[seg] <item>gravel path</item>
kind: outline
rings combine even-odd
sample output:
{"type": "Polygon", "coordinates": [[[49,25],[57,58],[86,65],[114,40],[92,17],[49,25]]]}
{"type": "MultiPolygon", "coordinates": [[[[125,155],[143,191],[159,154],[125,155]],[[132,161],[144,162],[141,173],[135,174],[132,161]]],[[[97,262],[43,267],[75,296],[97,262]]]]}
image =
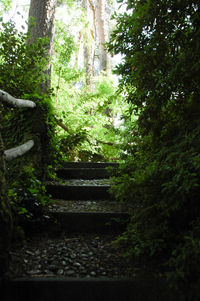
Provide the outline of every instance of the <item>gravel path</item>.
{"type": "MultiPolygon", "coordinates": [[[[13,246],[10,253],[11,257],[11,263],[7,276],[12,278],[25,277],[62,277],[67,278],[71,277],[80,278],[116,278],[130,277],[134,275],[136,271],[132,264],[128,264],[122,255],[123,251],[122,247],[118,247],[112,242],[118,237],[114,234],[93,234],[89,233],[83,234],[65,234],[61,237],[57,238],[45,237],[34,237],[28,241],[24,242],[22,246],[13,246]]],[[[71,201],[55,200],[54,204],[50,205],[49,211],[66,212],[121,212],[129,210],[130,213],[130,208],[124,208],[123,204],[110,201],[71,201]]],[[[86,180],[78,179],[80,180],[62,180],[56,183],[66,185],[110,185],[110,179],[86,180]]],[[[56,182],[47,182],[50,184],[56,182]]]]}
{"type": "Polygon", "coordinates": [[[103,212],[101,213],[110,212],[108,213],[115,212],[128,212],[130,213],[133,208],[133,206],[124,204],[119,202],[109,201],[81,201],[59,200],[55,200],[55,202],[49,206],[49,211],[52,212],[103,212]]]}
{"type": "Polygon", "coordinates": [[[117,248],[113,242],[116,238],[116,235],[76,234],[69,236],[65,235],[64,237],[56,239],[47,237],[43,239],[38,237],[33,239],[29,242],[25,242],[23,246],[17,248],[13,248],[10,253],[11,257],[11,262],[9,271],[7,276],[12,275],[12,278],[25,277],[54,277],[97,278],[121,278],[128,277],[134,274],[134,269],[132,265],[128,264],[122,256],[122,248],[117,248]]]}
{"type": "Polygon", "coordinates": [[[95,186],[104,185],[111,185],[111,180],[109,179],[94,179],[90,180],[82,179],[69,179],[65,180],[61,179],[58,181],[48,181],[44,184],[55,184],[75,186],[78,185],[84,186],[91,185],[95,186]]]}

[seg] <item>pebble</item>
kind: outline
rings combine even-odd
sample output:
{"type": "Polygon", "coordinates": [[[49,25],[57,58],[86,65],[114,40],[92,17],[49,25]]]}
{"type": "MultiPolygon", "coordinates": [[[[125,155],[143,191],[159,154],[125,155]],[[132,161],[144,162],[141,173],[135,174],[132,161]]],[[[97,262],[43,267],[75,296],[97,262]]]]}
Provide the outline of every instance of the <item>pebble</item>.
{"type": "Polygon", "coordinates": [[[69,180],[65,180],[67,181],[63,180],[62,183],[62,185],[84,185],[82,186],[92,185],[96,186],[103,185],[109,185],[111,184],[111,180],[109,179],[93,179],[89,180],[85,179],[73,179],[69,180]]]}
{"type": "Polygon", "coordinates": [[[76,267],[81,267],[81,264],[77,262],[76,262],[72,265],[76,267]]]}
{"type": "Polygon", "coordinates": [[[52,264],[52,266],[51,264],[48,268],[50,269],[48,270],[55,271],[58,269],[57,265],[52,264]]]}
{"type": "Polygon", "coordinates": [[[71,270],[70,270],[65,273],[67,274],[65,275],[70,276],[75,274],[75,271],[71,270]]]}
{"type": "Polygon", "coordinates": [[[53,276],[54,274],[49,270],[44,270],[44,273],[50,275],[48,276],[53,276]]]}
{"type": "Polygon", "coordinates": [[[66,265],[67,264],[65,260],[64,259],[61,263],[62,265],[66,265]]]}
{"type": "Polygon", "coordinates": [[[63,269],[59,269],[57,272],[57,275],[63,275],[64,274],[64,270],[63,269]]]}
{"type": "Polygon", "coordinates": [[[92,276],[96,276],[96,272],[93,271],[89,274],[92,276]]]}
{"type": "Polygon", "coordinates": [[[49,240],[41,239],[31,241],[28,246],[13,251],[12,254],[14,254],[11,270],[13,275],[13,270],[16,274],[14,276],[19,277],[25,275],[36,276],[34,275],[58,277],[60,276],[65,277],[91,277],[95,278],[100,277],[108,277],[112,278],[116,276],[121,277],[127,277],[131,274],[127,268],[127,264],[124,259],[120,257],[121,251],[113,248],[113,244],[111,243],[115,238],[115,236],[110,234],[97,236],[93,234],[80,234],[74,237],[67,237],[49,240]],[[37,253],[41,255],[34,256],[32,255],[37,253]],[[104,246],[104,248],[100,248],[97,246],[104,246]]]}
{"type": "Polygon", "coordinates": [[[41,272],[41,270],[31,270],[26,272],[28,273],[26,274],[33,275],[40,274],[41,272]]]}

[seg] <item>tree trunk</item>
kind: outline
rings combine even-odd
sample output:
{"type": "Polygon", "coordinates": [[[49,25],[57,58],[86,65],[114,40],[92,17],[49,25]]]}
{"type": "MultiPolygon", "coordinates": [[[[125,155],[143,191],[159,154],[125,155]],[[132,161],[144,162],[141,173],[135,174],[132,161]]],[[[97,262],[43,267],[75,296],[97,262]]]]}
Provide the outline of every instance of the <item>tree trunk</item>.
{"type": "MultiPolygon", "coordinates": [[[[45,37],[49,38],[47,46],[47,61],[48,61],[45,73],[48,78],[41,83],[41,92],[42,92],[48,95],[50,91],[51,71],[51,61],[50,61],[52,53],[54,32],[55,11],[57,3],[57,0],[31,0],[31,3],[29,13],[29,18],[34,17],[35,25],[32,29],[30,21],[29,28],[31,35],[29,43],[33,43],[37,38],[41,38],[45,37]]],[[[26,140],[33,139],[35,143],[35,151],[31,159],[33,167],[37,170],[40,177],[45,177],[45,170],[51,159],[50,156],[51,149],[50,142],[50,137],[48,131],[51,125],[46,124],[49,109],[44,102],[42,106],[37,106],[32,115],[32,129],[33,137],[25,137],[28,139],[26,140]]]]}
{"type": "MultiPolygon", "coordinates": [[[[47,47],[47,56],[50,58],[52,54],[53,42],[54,31],[55,11],[57,0],[44,0],[40,1],[36,0],[31,0],[31,2],[29,12],[29,18],[32,17],[34,18],[35,24],[31,29],[31,37],[29,43],[32,43],[38,38],[48,37],[49,39],[47,47]]],[[[48,63],[47,68],[45,73],[47,74],[47,79],[45,83],[43,83],[43,89],[46,93],[50,87],[51,69],[51,64],[49,59],[48,63]]],[[[30,28],[31,24],[30,26],[29,24],[29,30],[30,28]]]]}
{"type": "Polygon", "coordinates": [[[12,229],[13,225],[12,220],[12,215],[8,200],[7,184],[6,177],[6,170],[4,158],[4,150],[3,143],[1,135],[1,131],[0,134],[0,282],[8,267],[9,259],[9,250],[11,241],[12,229]]]}
{"type": "Polygon", "coordinates": [[[109,53],[105,51],[104,43],[108,42],[108,26],[106,18],[105,5],[105,0],[97,0],[96,3],[96,19],[97,37],[99,49],[99,57],[100,67],[100,71],[105,71],[109,73],[111,71],[110,60],[110,55],[109,53]]]}
{"type": "Polygon", "coordinates": [[[89,29],[87,33],[87,34],[84,35],[84,61],[86,73],[86,84],[90,87],[88,88],[92,89],[93,78],[94,72],[94,49],[95,39],[95,35],[96,29],[95,31],[94,16],[94,10],[92,9],[93,5],[91,8],[92,3],[87,0],[83,0],[82,5],[85,11],[86,18],[88,22],[89,29]]]}

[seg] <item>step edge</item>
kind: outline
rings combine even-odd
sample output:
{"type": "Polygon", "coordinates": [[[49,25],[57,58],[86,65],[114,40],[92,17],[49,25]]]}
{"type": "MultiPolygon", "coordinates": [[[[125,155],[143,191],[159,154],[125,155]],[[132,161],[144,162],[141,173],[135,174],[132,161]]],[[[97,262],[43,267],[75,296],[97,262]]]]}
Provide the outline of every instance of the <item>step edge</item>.
{"type": "Polygon", "coordinates": [[[88,278],[84,277],[80,278],[76,277],[34,277],[21,277],[19,278],[15,278],[7,280],[4,280],[4,284],[16,282],[39,282],[39,281],[43,282],[47,281],[48,282],[90,282],[98,282],[107,283],[108,282],[113,283],[111,282],[124,283],[133,282],[137,280],[137,278],[125,277],[120,278],[102,277],[96,278],[92,277],[88,278]]]}
{"type": "Polygon", "coordinates": [[[68,215],[82,215],[80,214],[85,215],[109,215],[107,216],[112,215],[125,215],[130,217],[132,215],[127,212],[97,212],[99,211],[95,212],[97,211],[91,212],[65,212],[61,211],[61,213],[60,211],[56,212],[57,211],[51,211],[52,214],[56,214],[60,213],[59,214],[68,215]]]}
{"type": "Polygon", "coordinates": [[[47,186],[54,187],[71,187],[69,188],[74,187],[91,187],[95,189],[94,187],[98,187],[96,188],[103,187],[109,188],[112,186],[110,185],[89,185],[91,184],[87,185],[73,185],[57,184],[45,184],[46,188],[47,186]]]}
{"type": "Polygon", "coordinates": [[[80,168],[66,167],[60,167],[56,169],[58,170],[56,171],[61,170],[66,170],[73,171],[71,170],[76,171],[80,170],[83,171],[85,170],[88,171],[90,170],[95,171],[93,170],[97,171],[101,170],[102,171],[106,171],[107,173],[107,169],[103,167],[97,169],[97,168],[92,167],[90,168],[87,167],[83,168],[85,167],[80,168]]]}

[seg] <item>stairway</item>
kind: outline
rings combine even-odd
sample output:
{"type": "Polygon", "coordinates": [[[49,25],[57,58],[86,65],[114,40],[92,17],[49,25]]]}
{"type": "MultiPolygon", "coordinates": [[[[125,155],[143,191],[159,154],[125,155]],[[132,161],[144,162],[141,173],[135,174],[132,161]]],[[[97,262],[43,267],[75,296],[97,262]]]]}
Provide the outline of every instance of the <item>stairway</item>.
{"type": "MultiPolygon", "coordinates": [[[[75,163],[72,162],[63,164],[63,167],[58,169],[58,176],[62,179],[60,183],[50,183],[46,185],[47,190],[56,200],[55,204],[51,209],[51,214],[58,222],[59,228],[65,233],[93,233],[101,237],[110,233],[119,233],[124,230],[129,219],[129,215],[125,209],[120,207],[111,196],[109,192],[110,185],[108,181],[109,175],[106,168],[110,166],[118,169],[118,164],[114,163],[75,163]],[[78,205],[75,211],[69,209],[71,205],[73,209],[77,202],[78,205]],[[95,210],[96,207],[101,209],[105,205],[105,210],[95,210]],[[84,209],[78,209],[81,203],[84,209]],[[91,205],[94,208],[90,211],[91,205]],[[107,179],[106,181],[101,179],[107,179]]],[[[1,290],[3,297],[2,301],[69,301],[99,301],[104,299],[118,301],[150,301],[163,300],[161,301],[177,300],[169,292],[165,282],[161,279],[155,279],[151,276],[133,277],[135,278],[125,277],[99,277],[85,277],[78,278],[68,277],[60,277],[55,275],[52,277],[26,277],[15,279],[8,281],[2,285],[1,290]]]]}
{"type": "MultiPolygon", "coordinates": [[[[107,205],[112,203],[116,208],[117,206],[109,193],[110,185],[97,182],[100,179],[105,179],[109,178],[109,174],[106,168],[111,166],[117,169],[118,165],[117,163],[97,163],[87,162],[75,163],[72,162],[64,164],[63,168],[58,169],[58,176],[65,180],[71,180],[67,182],[52,184],[52,183],[46,186],[47,192],[51,194],[54,199],[60,199],[64,203],[71,201],[81,201],[87,204],[92,202],[94,203],[98,203],[99,207],[106,201],[107,205]],[[75,182],[71,179],[82,179],[81,181],[75,182]],[[92,180],[96,180],[95,186],[92,180]],[[85,181],[90,179],[89,183],[85,181]]],[[[92,210],[94,212],[59,212],[53,212],[53,216],[59,221],[64,231],[85,232],[92,231],[106,233],[109,231],[124,231],[130,215],[126,212],[117,212],[113,211],[105,212],[101,212],[92,210]]],[[[61,202],[59,204],[61,207],[61,202]]]]}

